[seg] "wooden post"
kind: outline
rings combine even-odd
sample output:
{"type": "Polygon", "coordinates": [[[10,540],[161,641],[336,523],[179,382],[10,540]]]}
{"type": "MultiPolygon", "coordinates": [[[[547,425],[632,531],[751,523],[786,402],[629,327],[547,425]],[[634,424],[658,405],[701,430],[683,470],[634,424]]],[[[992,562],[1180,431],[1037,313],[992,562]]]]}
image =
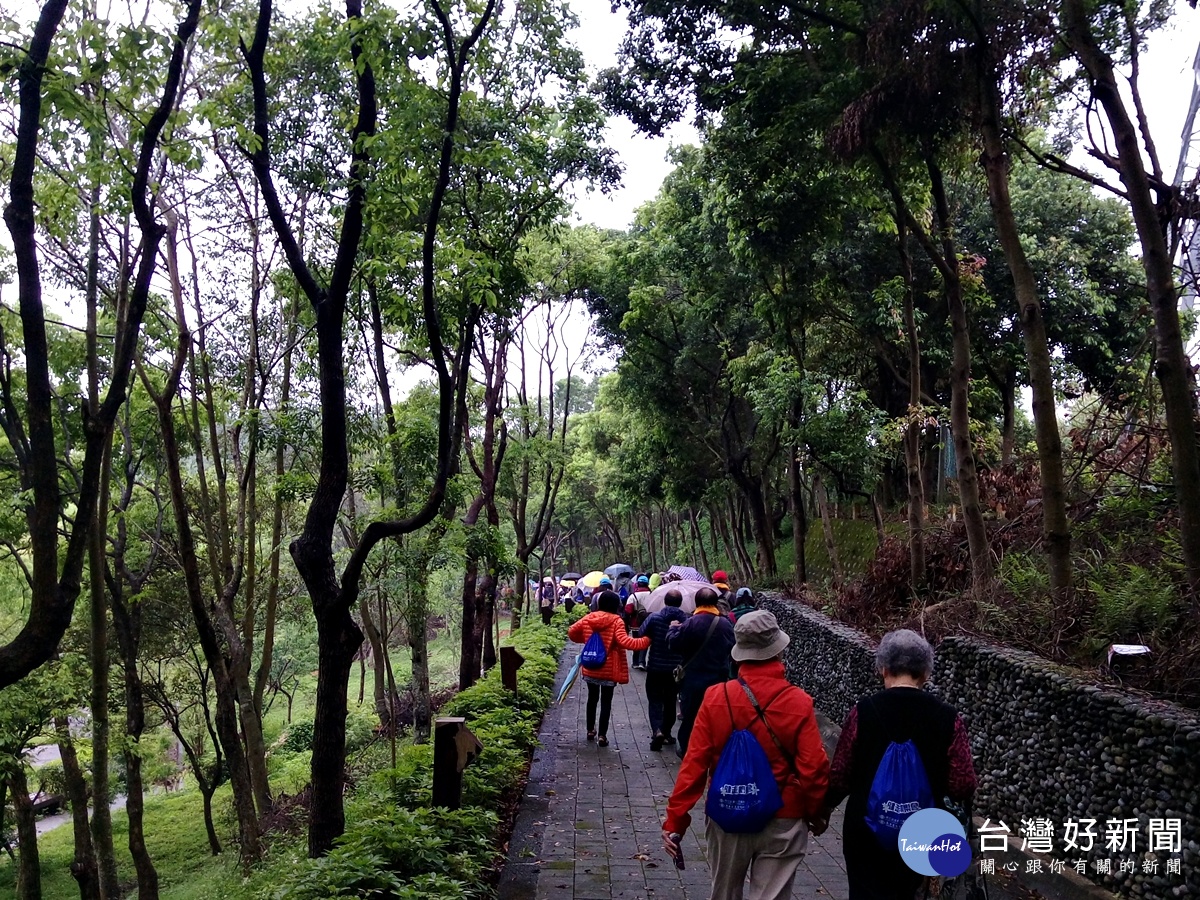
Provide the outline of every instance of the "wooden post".
{"type": "Polygon", "coordinates": [[[524,657],[513,647],[508,646],[499,648],[502,684],[504,688],[516,694],[517,690],[517,671],[524,661],[524,657]]]}
{"type": "Polygon", "coordinates": [[[465,719],[461,717],[440,717],[435,720],[434,739],[432,801],[434,807],[457,809],[461,806],[462,790],[462,771],[482,751],[482,745],[465,724],[465,719]]]}

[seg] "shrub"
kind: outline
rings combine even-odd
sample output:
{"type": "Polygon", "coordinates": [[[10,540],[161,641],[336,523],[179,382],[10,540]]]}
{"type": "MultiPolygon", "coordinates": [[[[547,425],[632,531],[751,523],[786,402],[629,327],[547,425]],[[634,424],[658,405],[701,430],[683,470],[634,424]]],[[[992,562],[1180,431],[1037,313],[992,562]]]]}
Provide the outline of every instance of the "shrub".
{"type": "MultiPolygon", "coordinates": [[[[550,626],[526,625],[510,641],[526,659],[518,674],[517,698],[502,687],[498,666],[472,687],[459,693],[442,708],[445,715],[463,716],[485,748],[464,773],[463,808],[454,812],[429,808],[432,792],[432,745],[406,745],[398,750],[396,767],[373,773],[362,782],[351,799],[349,820],[354,822],[331,853],[323,859],[303,862],[290,872],[284,884],[268,896],[276,900],[322,900],[341,897],[387,898],[391,900],[473,900],[489,895],[487,874],[500,849],[496,845],[498,818],[493,811],[518,788],[537,740],[537,726],[550,701],[567,624],[586,612],[581,608],[572,616],[556,614],[550,626]]],[[[311,723],[296,723],[285,738],[280,751],[293,746],[302,753],[311,747],[311,723]]],[[[298,761],[308,754],[289,757],[298,761]]]]}
{"type": "Polygon", "coordinates": [[[272,895],[277,900],[323,900],[340,897],[383,897],[405,900],[439,900],[443,898],[472,898],[484,896],[483,871],[492,854],[491,837],[496,825],[496,814],[481,810],[396,809],[350,826],[327,857],[303,863],[290,881],[272,895]]]}
{"type": "Polygon", "coordinates": [[[311,751],[314,732],[314,725],[312,721],[299,721],[291,724],[288,728],[287,732],[280,745],[281,750],[292,753],[311,751]]]}

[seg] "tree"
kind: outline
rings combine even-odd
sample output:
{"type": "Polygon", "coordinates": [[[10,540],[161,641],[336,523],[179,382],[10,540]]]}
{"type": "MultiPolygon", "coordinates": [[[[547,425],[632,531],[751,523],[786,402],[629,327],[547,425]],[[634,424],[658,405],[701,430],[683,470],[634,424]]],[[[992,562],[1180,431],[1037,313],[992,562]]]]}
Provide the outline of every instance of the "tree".
{"type": "MultiPolygon", "coordinates": [[[[120,324],[108,368],[110,379],[103,401],[85,412],[85,444],[73,527],[60,566],[58,526],[62,503],[59,481],[59,460],[53,426],[55,400],[49,376],[45,313],[37,249],[34,180],[47,63],[52,43],[66,7],[66,0],[49,0],[43,7],[28,47],[19,64],[19,119],[5,220],[12,237],[16,257],[25,377],[25,396],[21,399],[9,373],[14,355],[7,334],[2,342],[6,373],[0,384],[3,412],[0,421],[32,500],[27,508],[34,588],[28,620],[17,636],[0,649],[0,686],[10,685],[50,658],[70,622],[80,585],[89,532],[97,508],[103,460],[119,409],[125,398],[138,335],[158,257],[157,248],[166,228],[154,217],[150,178],[160,139],[175,106],[187,51],[199,20],[200,0],[191,0],[175,35],[161,93],[140,137],[130,199],[142,235],[138,266],[127,299],[117,318],[120,324]]],[[[69,83],[58,88],[69,92],[69,83]]]]}
{"type": "Polygon", "coordinates": [[[1145,33],[1160,24],[1166,13],[1158,4],[1149,4],[1142,18],[1130,7],[1106,4],[1091,9],[1079,0],[1064,0],[1059,9],[1063,31],[1061,37],[1081,65],[1092,98],[1100,104],[1110,128],[1116,153],[1094,150],[1104,163],[1117,171],[1123,184],[1122,196],[1129,202],[1139,240],[1155,331],[1155,371],[1160,384],[1171,443],[1172,470],[1180,522],[1180,541],[1188,589],[1195,608],[1200,599],[1200,450],[1195,427],[1196,410],[1194,377],[1184,350],[1172,256],[1167,247],[1166,230],[1173,216],[1168,212],[1176,202],[1177,190],[1164,181],[1142,102],[1138,80],[1138,64],[1145,33]],[[1124,53],[1131,63],[1130,92],[1135,111],[1131,114],[1118,84],[1115,54],[1124,53]]]}

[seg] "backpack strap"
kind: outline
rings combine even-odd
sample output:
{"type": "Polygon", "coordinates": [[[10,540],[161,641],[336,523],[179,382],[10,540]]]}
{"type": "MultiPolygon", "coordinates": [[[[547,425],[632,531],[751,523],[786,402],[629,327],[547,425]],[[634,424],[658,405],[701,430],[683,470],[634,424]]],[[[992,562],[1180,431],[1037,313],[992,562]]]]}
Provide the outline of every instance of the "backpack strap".
{"type": "MultiPolygon", "coordinates": [[[[787,750],[771,728],[765,716],[765,710],[759,704],[751,688],[743,678],[739,676],[738,681],[760,720],[785,761],[791,773],[799,783],[803,784],[803,779],[797,769],[792,755],[787,750]]],[[[787,688],[785,687],[767,703],[768,708],[787,688]]]]}

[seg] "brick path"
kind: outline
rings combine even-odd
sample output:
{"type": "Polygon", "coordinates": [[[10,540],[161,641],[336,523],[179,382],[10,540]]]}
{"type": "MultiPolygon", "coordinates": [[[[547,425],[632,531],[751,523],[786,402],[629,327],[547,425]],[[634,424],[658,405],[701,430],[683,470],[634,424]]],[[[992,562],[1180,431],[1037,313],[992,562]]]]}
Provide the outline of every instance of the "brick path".
{"type": "MultiPolygon", "coordinates": [[[[702,800],[693,812],[695,822],[682,843],[687,868],[679,873],[661,848],[661,826],[679,762],[671,746],[658,753],[650,750],[643,672],[631,671],[631,683],[616,688],[607,749],[584,741],[586,688],[580,681],[562,706],[553,706],[546,714],[540,734],[542,749],[536,753],[500,887],[500,900],[707,900],[711,883],[704,849],[702,800]]],[[[795,880],[794,897],[847,900],[847,884],[841,848],[841,810],[822,837],[810,838],[808,852],[795,880]]],[[[559,682],[574,659],[579,646],[568,643],[560,663],[559,682]]]]}

